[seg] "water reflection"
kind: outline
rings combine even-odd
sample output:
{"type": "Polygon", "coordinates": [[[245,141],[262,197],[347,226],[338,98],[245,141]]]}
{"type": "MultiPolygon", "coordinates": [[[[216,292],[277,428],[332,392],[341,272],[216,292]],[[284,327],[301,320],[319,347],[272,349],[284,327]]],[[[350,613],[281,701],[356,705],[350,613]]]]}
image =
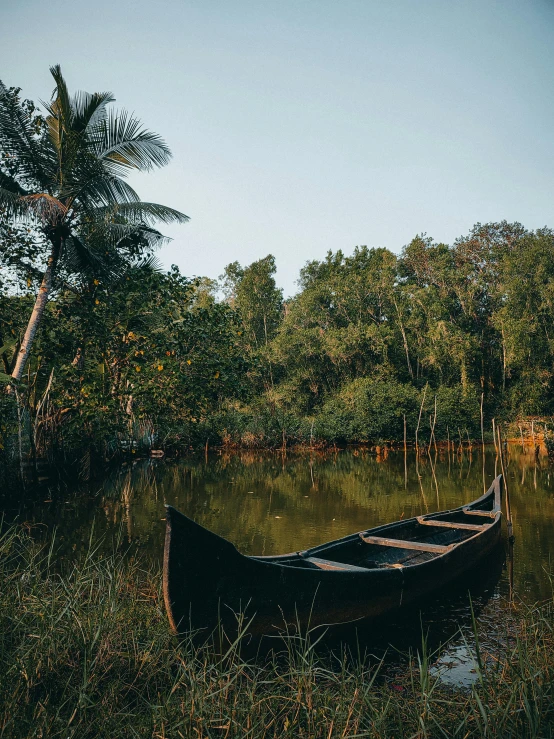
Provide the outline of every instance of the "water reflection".
{"type": "MultiPolygon", "coordinates": [[[[164,501],[171,504],[202,524],[230,540],[245,554],[273,554],[306,548],[380,524],[470,502],[481,494],[501,468],[493,446],[486,448],[484,457],[480,446],[470,450],[440,448],[416,459],[414,452],[372,452],[361,449],[302,454],[255,452],[210,454],[173,461],[148,460],[125,465],[99,482],[74,489],[42,488],[38,497],[14,500],[14,496],[7,496],[2,506],[9,515],[49,529],[56,527],[61,555],[87,547],[93,526],[97,535],[106,535],[107,547],[116,535],[154,560],[161,561],[164,533],[164,501]]],[[[498,586],[485,588],[486,597],[481,605],[480,627],[486,639],[488,633],[497,633],[498,611],[513,597],[533,602],[552,597],[550,551],[554,525],[554,494],[548,460],[518,446],[508,444],[505,462],[510,490],[515,539],[514,551],[498,586]]],[[[458,628],[461,619],[469,614],[466,592],[459,604],[441,594],[440,603],[449,607],[448,613],[434,605],[430,625],[433,634],[443,640],[448,635],[441,632],[449,624],[458,628]]],[[[488,562],[484,570],[493,571],[493,562],[488,562]]]]}
{"type": "MultiPolygon", "coordinates": [[[[480,449],[460,454],[442,449],[435,455],[420,456],[417,465],[414,453],[397,452],[379,456],[362,450],[303,455],[254,452],[191,457],[174,462],[148,460],[121,467],[100,483],[76,490],[44,489],[40,497],[18,504],[19,514],[28,520],[58,527],[58,537],[76,549],[87,544],[93,522],[97,533],[111,536],[122,527],[126,541],[140,547],[152,558],[160,560],[164,533],[164,502],[170,503],[197,521],[232,541],[245,554],[270,554],[299,550],[379,524],[471,502],[494,479],[496,462],[493,448],[487,450],[483,461],[480,449]]],[[[509,446],[506,461],[514,523],[516,559],[513,569],[513,586],[517,596],[537,600],[550,596],[550,544],[554,522],[554,497],[548,460],[521,451],[521,446],[509,446]]],[[[13,501],[4,505],[13,516],[13,501]]]]}

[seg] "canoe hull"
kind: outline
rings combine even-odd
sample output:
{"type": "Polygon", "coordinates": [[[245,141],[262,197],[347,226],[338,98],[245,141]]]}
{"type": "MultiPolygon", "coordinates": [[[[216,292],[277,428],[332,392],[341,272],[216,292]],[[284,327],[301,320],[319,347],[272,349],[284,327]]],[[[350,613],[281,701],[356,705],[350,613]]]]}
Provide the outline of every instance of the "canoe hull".
{"type": "MultiPolygon", "coordinates": [[[[312,569],[288,565],[291,556],[260,558],[244,556],[230,543],[203,528],[172,508],[168,508],[164,568],[164,597],[171,626],[175,633],[198,631],[208,636],[219,623],[228,635],[236,632],[243,618],[250,622],[247,631],[251,635],[260,635],[298,628],[305,629],[330,624],[348,623],[382,616],[414,603],[457,579],[480,562],[484,564],[501,537],[501,515],[499,510],[481,531],[427,561],[411,566],[396,565],[364,570],[354,566],[353,571],[312,569]]],[[[401,524],[397,523],[371,530],[370,534],[389,535],[401,524]]],[[[339,541],[356,546],[360,535],[356,534],[339,541]]],[[[402,522],[403,528],[411,522],[402,522]]]]}

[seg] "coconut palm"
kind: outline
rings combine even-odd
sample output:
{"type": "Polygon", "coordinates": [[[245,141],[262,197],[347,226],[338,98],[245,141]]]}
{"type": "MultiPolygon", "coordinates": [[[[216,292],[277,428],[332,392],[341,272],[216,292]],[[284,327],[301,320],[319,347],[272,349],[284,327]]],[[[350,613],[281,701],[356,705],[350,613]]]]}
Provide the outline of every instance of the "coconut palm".
{"type": "Polygon", "coordinates": [[[157,134],[147,131],[134,116],[108,107],[115,100],[110,92],[94,93],[79,92],[71,97],[59,66],[51,67],[55,86],[50,102],[45,104],[45,117],[38,116],[31,103],[20,101],[17,89],[8,89],[0,80],[0,216],[9,222],[26,224],[40,234],[46,244],[44,272],[32,313],[18,352],[12,374],[13,380],[21,380],[37,330],[53,287],[62,274],[96,276],[118,273],[145,248],[154,246],[164,238],[154,227],[156,223],[186,222],[188,217],[176,210],[159,204],[143,202],[124,178],[133,170],[147,170],[167,164],[171,157],[170,149],[157,134]]]}

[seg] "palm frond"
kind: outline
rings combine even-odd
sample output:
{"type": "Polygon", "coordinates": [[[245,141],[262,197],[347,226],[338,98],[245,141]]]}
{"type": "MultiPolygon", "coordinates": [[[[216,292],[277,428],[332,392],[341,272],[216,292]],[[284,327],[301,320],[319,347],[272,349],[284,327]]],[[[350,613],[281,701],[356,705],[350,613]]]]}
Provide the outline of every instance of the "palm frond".
{"type": "Polygon", "coordinates": [[[15,194],[21,196],[29,194],[19,183],[15,178],[0,170],[0,187],[15,194]]]}
{"type": "Polygon", "coordinates": [[[41,140],[37,139],[32,116],[27,108],[21,104],[16,91],[8,89],[0,80],[0,141],[4,155],[8,156],[16,168],[19,175],[26,181],[33,181],[43,188],[47,187],[49,181],[48,168],[48,162],[41,140]]]}
{"type": "Polygon", "coordinates": [[[96,126],[107,117],[106,105],[115,100],[111,92],[95,93],[89,93],[81,91],[75,94],[71,100],[71,105],[74,114],[73,129],[76,133],[81,133],[85,131],[88,126],[96,126]]]}
{"type": "Polygon", "coordinates": [[[155,167],[162,167],[171,160],[171,153],[165,141],[158,135],[143,128],[139,120],[125,111],[109,113],[107,118],[98,125],[97,130],[91,133],[91,137],[94,141],[96,154],[113,173],[119,173],[131,169],[147,171],[155,167]]]}
{"type": "Polygon", "coordinates": [[[95,233],[101,233],[103,238],[112,243],[117,245],[122,244],[125,240],[138,235],[151,246],[158,246],[172,240],[165,236],[155,229],[144,224],[134,224],[126,222],[117,223],[109,222],[103,222],[101,226],[95,223],[95,233]]]}
{"type": "Polygon", "coordinates": [[[19,218],[25,215],[29,208],[24,206],[19,195],[10,190],[4,188],[0,185],[0,207],[7,217],[19,218]]]}
{"type": "Polygon", "coordinates": [[[134,267],[136,269],[142,271],[148,272],[154,274],[162,274],[164,270],[161,262],[155,255],[150,255],[140,260],[134,267]]]}
{"type": "MultiPolygon", "coordinates": [[[[106,220],[122,217],[131,224],[143,224],[151,226],[154,223],[160,221],[165,224],[174,223],[185,223],[191,219],[188,216],[170,207],[154,203],[143,202],[137,199],[135,202],[128,202],[117,205],[110,209],[105,209],[104,216],[106,220]]],[[[99,214],[101,213],[101,209],[99,209],[99,214]]]]}
{"type": "Polygon", "coordinates": [[[67,130],[71,129],[74,116],[70,97],[65,80],[62,75],[60,65],[56,65],[50,68],[50,72],[54,78],[56,85],[52,93],[52,103],[44,105],[51,114],[56,116],[60,120],[67,130]]]}
{"type": "Polygon", "coordinates": [[[0,206],[6,215],[10,217],[19,218],[26,215],[30,209],[28,204],[21,199],[29,193],[19,184],[15,178],[11,177],[6,173],[0,170],[0,206]]]}
{"type": "Polygon", "coordinates": [[[55,223],[63,219],[67,212],[68,208],[56,198],[46,193],[34,193],[20,197],[20,201],[42,220],[51,224],[55,223]]]}
{"type": "Polygon", "coordinates": [[[100,277],[104,283],[119,279],[127,267],[127,262],[113,250],[97,249],[83,239],[74,235],[64,241],[63,266],[65,271],[70,274],[85,275],[100,277]]]}
{"type": "Polygon", "coordinates": [[[75,181],[75,190],[66,182],[66,192],[76,198],[91,215],[94,210],[94,214],[104,218],[106,212],[136,201],[138,197],[137,193],[130,185],[120,178],[113,176],[107,176],[103,173],[83,182],[75,181]]]}

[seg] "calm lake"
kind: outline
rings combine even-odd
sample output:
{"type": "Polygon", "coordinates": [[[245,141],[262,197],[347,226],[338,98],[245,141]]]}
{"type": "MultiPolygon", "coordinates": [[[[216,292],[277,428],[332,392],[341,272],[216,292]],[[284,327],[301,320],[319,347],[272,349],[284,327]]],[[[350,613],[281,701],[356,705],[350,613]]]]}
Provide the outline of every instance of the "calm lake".
{"type": "MultiPolygon", "coordinates": [[[[171,461],[145,460],[123,466],[103,479],[70,490],[44,485],[38,494],[23,499],[16,510],[13,503],[3,504],[9,517],[39,525],[39,531],[56,528],[60,557],[87,547],[91,534],[105,537],[107,547],[118,537],[121,545],[136,548],[152,559],[161,562],[164,536],[164,503],[169,503],[195,520],[233,542],[242,553],[258,555],[296,551],[379,524],[460,505],[479,497],[501,469],[493,448],[487,447],[484,462],[480,448],[459,455],[442,450],[416,460],[414,452],[390,452],[386,457],[358,449],[321,453],[240,452],[230,454],[223,452],[171,461]]],[[[552,597],[551,574],[551,551],[554,532],[554,482],[547,457],[535,458],[529,449],[524,453],[520,446],[509,445],[507,473],[514,525],[513,588],[514,597],[531,603],[552,597]]],[[[480,630],[485,639],[499,638],[510,590],[507,565],[493,561],[482,564],[481,575],[489,575],[488,582],[474,595],[480,630]]],[[[450,594],[433,609],[433,628],[439,635],[467,622],[469,607],[466,583],[457,596],[450,594]]],[[[454,682],[470,681],[471,663],[463,639],[453,640],[448,652],[449,666],[461,666],[454,682]]]]}

